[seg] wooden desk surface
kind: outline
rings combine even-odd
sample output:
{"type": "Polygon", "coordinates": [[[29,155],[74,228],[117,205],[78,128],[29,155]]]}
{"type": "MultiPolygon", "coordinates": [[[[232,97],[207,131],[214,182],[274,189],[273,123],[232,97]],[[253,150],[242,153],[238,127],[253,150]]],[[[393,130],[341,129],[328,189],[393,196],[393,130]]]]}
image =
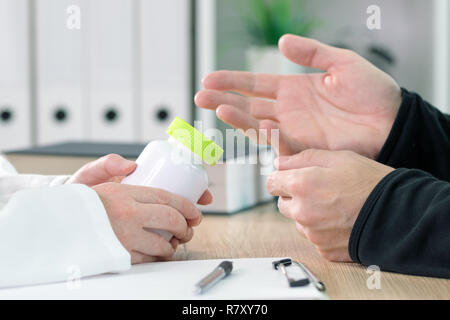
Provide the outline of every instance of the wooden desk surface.
{"type": "MultiPolygon", "coordinates": [[[[274,204],[269,204],[232,216],[205,216],[200,226],[195,229],[194,239],[186,245],[187,251],[181,245],[174,257],[179,260],[190,259],[208,259],[262,257],[291,257],[306,264],[327,287],[327,295],[332,299],[450,299],[450,280],[411,276],[385,272],[381,272],[381,288],[370,290],[366,284],[369,275],[363,266],[353,263],[335,263],[329,262],[320,257],[313,246],[298,233],[293,222],[285,218],[277,212],[274,204]]],[[[37,156],[10,155],[9,159],[20,172],[48,174],[64,174],[71,173],[91,159],[87,158],[68,158],[37,156]]]]}

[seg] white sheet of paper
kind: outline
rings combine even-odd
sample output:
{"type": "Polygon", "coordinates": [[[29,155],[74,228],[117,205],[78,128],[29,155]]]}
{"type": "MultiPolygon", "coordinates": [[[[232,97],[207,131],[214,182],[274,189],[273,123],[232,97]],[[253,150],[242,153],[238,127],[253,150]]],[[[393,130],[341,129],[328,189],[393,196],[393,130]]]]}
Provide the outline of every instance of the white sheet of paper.
{"type": "MultiPolygon", "coordinates": [[[[233,270],[231,274],[201,295],[194,295],[193,290],[194,285],[224,260],[198,260],[152,263],[134,266],[128,271],[121,274],[107,274],[81,279],[79,283],[72,281],[62,283],[25,287],[4,289],[0,290],[0,299],[143,299],[194,300],[198,299],[237,300],[308,299],[323,299],[327,297],[310,284],[304,287],[290,288],[284,275],[278,270],[273,269],[271,262],[282,258],[259,258],[255,259],[226,259],[233,262],[233,270]]],[[[294,265],[286,268],[293,278],[304,277],[294,265]]]]}

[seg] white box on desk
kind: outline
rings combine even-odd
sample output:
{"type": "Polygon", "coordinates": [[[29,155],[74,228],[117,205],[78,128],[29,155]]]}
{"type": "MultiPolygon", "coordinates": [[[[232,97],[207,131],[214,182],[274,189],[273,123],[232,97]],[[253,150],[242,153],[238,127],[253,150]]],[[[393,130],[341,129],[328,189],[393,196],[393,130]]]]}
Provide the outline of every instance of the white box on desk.
{"type": "MultiPolygon", "coordinates": [[[[213,203],[207,206],[198,206],[205,214],[232,214],[257,205],[261,203],[270,201],[274,198],[265,190],[265,182],[268,176],[262,176],[261,173],[269,172],[265,163],[260,162],[257,154],[250,155],[235,158],[231,161],[225,161],[212,167],[208,166],[206,168],[209,179],[209,189],[214,198],[213,203]],[[263,170],[260,169],[264,166],[263,170]]],[[[263,154],[267,157],[267,153],[263,154]]]]}

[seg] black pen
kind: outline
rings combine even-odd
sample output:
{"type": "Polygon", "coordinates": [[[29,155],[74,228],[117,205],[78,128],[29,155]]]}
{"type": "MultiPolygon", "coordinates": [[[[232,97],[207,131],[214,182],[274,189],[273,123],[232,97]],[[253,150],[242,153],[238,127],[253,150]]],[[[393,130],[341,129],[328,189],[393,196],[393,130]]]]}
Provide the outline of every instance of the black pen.
{"type": "Polygon", "coordinates": [[[194,293],[196,294],[200,294],[202,293],[214,285],[222,279],[228,276],[231,272],[233,268],[233,265],[231,261],[224,261],[218,265],[213,271],[198,282],[194,287],[194,293]]]}

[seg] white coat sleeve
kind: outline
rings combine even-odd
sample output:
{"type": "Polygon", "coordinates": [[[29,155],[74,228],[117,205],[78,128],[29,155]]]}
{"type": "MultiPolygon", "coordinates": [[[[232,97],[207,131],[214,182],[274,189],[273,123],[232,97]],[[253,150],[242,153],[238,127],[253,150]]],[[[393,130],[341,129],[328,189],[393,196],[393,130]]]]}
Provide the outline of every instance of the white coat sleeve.
{"type": "Polygon", "coordinates": [[[52,176],[40,175],[18,174],[14,167],[3,157],[0,154],[0,209],[7,203],[12,195],[17,191],[32,188],[48,186],[54,186],[64,184],[70,176],[52,176]]]}
{"type": "Polygon", "coordinates": [[[61,186],[28,189],[14,193],[8,202],[0,211],[0,279],[0,287],[6,287],[73,280],[73,273],[75,269],[83,277],[109,272],[120,272],[130,268],[130,255],[115,236],[104,208],[95,191],[83,185],[65,185],[61,186]]]}

